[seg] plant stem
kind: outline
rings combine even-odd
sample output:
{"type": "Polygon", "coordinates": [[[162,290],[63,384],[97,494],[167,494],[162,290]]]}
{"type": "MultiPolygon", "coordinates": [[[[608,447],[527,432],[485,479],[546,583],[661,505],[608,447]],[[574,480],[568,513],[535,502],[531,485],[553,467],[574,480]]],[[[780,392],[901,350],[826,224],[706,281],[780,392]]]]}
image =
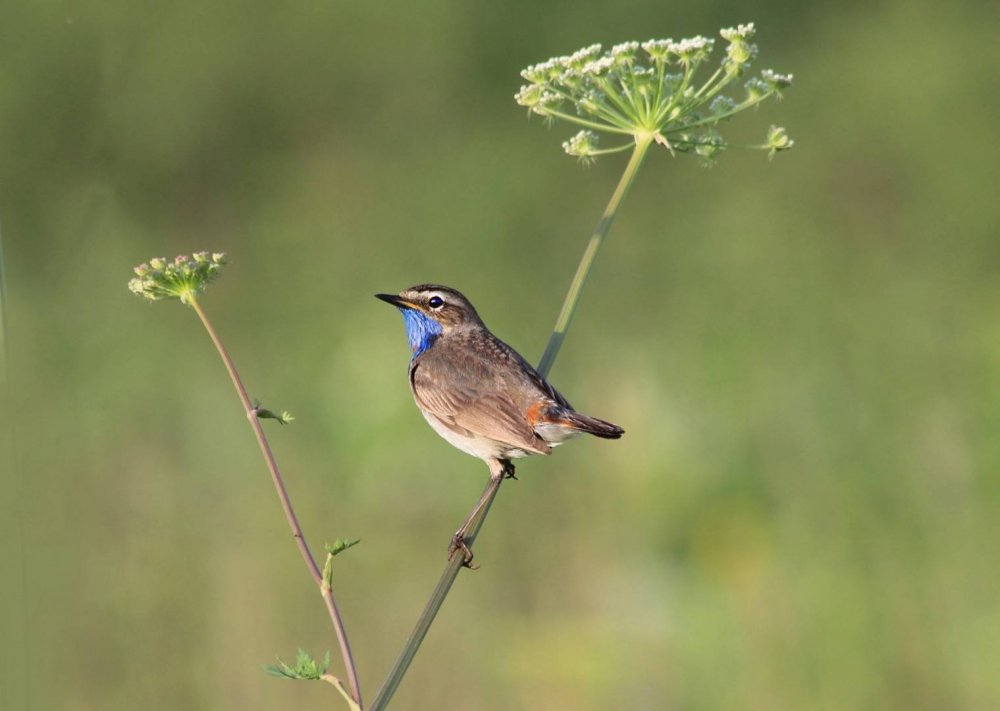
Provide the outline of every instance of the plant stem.
{"type": "MultiPolygon", "coordinates": [[[[389,702],[394,694],[442,605],[463,565],[464,556],[459,551],[448,563],[439,581],[411,633],[382,686],[378,691],[368,711],[382,711],[389,702]]],[[[475,541],[498,491],[498,486],[492,497],[488,500],[479,513],[470,523],[469,531],[464,538],[465,545],[471,549],[475,541]]]]}
{"type": "Polygon", "coordinates": [[[332,675],[326,673],[320,676],[320,680],[327,682],[336,688],[341,694],[348,704],[350,711],[361,711],[362,708],[358,702],[351,697],[349,693],[340,680],[332,675]]]}
{"type": "Polygon", "coordinates": [[[324,582],[322,573],[308,546],[291,503],[274,457],[257,415],[257,408],[253,405],[231,358],[223,343],[193,294],[188,294],[183,301],[194,309],[208,333],[225,365],[243,406],[248,420],[253,430],[270,473],[287,520],[302,556],[315,582],[319,587],[335,630],[344,664],[347,672],[353,700],[360,707],[362,703],[357,673],[344,626],[331,589],[324,582]]]}
{"type": "MultiPolygon", "coordinates": [[[[648,149],[654,140],[654,135],[637,137],[633,153],[606,209],[592,235],[571,285],[554,330],[537,369],[542,376],[546,377],[553,364],[573,315],[582,289],[598,250],[611,225],[617,211],[635,177],[648,149]]],[[[382,711],[392,698],[449,591],[462,567],[463,556],[456,555],[449,562],[406,643],[371,705],[368,711],[382,711]]],[[[480,512],[471,522],[464,542],[471,549],[499,490],[498,486],[480,512]]]]}
{"type": "Polygon", "coordinates": [[[628,191],[654,138],[653,134],[636,138],[636,143],[632,155],[610,200],[591,236],[571,283],[554,328],[537,369],[542,376],[546,377],[554,362],[576,310],[583,287],[586,281],[595,258],[609,230],[621,203],[628,191]]]}

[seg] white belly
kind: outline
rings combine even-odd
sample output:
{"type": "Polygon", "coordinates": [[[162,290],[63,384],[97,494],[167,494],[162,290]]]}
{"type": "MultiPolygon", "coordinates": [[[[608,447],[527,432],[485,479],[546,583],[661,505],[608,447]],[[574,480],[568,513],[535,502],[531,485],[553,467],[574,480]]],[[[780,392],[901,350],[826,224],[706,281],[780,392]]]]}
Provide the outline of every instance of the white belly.
{"type": "Polygon", "coordinates": [[[437,418],[430,414],[423,412],[425,418],[432,428],[444,439],[456,448],[475,457],[485,460],[492,459],[509,459],[526,457],[533,453],[520,448],[513,447],[489,438],[478,436],[465,436],[458,433],[441,423],[437,418]]]}

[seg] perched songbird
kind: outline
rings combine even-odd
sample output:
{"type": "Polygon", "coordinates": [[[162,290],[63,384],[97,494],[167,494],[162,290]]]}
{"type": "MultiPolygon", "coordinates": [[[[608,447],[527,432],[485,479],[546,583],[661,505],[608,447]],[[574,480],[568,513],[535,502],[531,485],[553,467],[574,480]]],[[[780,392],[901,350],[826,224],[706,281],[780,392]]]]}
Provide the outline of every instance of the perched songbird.
{"type": "Polygon", "coordinates": [[[411,287],[397,295],[377,294],[377,298],[394,305],[402,312],[412,355],[409,366],[409,381],[416,404],[433,429],[453,446],[486,462],[491,473],[491,485],[453,539],[450,555],[461,548],[467,564],[472,556],[463,539],[471,522],[504,478],[514,477],[514,468],[510,460],[535,454],[548,455],[552,448],[583,432],[607,439],[619,439],[625,430],[617,425],[576,412],[565,398],[512,348],[489,332],[472,305],[458,290],[431,284],[411,287]]]}

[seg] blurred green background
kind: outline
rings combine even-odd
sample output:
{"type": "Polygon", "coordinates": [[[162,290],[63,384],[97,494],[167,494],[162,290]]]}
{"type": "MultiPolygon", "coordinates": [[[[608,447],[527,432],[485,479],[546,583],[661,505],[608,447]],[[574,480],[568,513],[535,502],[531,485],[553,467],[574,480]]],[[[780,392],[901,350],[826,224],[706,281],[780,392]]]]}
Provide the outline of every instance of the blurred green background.
{"type": "Polygon", "coordinates": [[[338,561],[336,588],[370,700],[440,574],[449,537],[482,490],[487,468],[438,439],[417,412],[406,386],[407,350],[400,316],[371,294],[435,280],[467,293],[493,330],[533,361],[539,357],[586,238],[621,172],[624,156],[581,168],[558,145],[575,130],[528,120],[513,100],[522,67],[594,42],[710,34],[739,22],[756,21],[761,67],[796,74],[786,99],[739,118],[726,135],[758,141],[771,123],[786,125],[798,146],[770,163],[760,152],[729,151],[712,171],[659,151],[647,161],[601,256],[551,380],[582,410],[623,424],[628,434],[617,444],[588,439],[519,465],[520,481],[506,484],[476,549],[481,571],[462,575],[394,703],[401,709],[983,709],[1000,707],[1000,377],[997,26],[996,2],[614,2],[124,2],[35,1],[0,5],[0,219],[6,272],[10,395],[2,409],[2,709],[276,709],[341,707],[332,688],[273,680],[260,666],[303,647],[317,654],[336,645],[225,373],[192,311],[177,304],[145,304],[125,289],[135,263],[202,249],[229,252],[232,264],[203,300],[256,398],[297,415],[295,426],[268,428],[310,542],[357,536],[364,542],[338,561]]]}

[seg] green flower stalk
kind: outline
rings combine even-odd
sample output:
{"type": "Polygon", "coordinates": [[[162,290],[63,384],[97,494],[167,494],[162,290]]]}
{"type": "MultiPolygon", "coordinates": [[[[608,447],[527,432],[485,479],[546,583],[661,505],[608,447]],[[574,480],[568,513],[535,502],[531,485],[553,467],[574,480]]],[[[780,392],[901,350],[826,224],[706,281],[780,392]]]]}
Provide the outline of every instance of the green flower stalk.
{"type": "MultiPolygon", "coordinates": [[[[651,145],[663,145],[671,154],[692,153],[705,165],[712,165],[729,145],[718,131],[719,125],[770,98],[781,98],[781,91],[791,85],[792,77],[766,69],[757,76],[745,78],[759,48],[750,41],[756,32],[753,22],[719,31],[727,46],[717,66],[703,82],[698,77],[715,50],[715,40],[702,36],[675,41],[671,39],[623,42],[604,52],[599,44],[525,68],[520,75],[528,81],[515,96],[516,102],[551,122],[560,120],[582,127],[579,132],[561,144],[566,153],[588,163],[600,156],[632,150],[632,156],[579,264],[538,369],[543,376],[548,372],[565,337],[592,263],[651,145]],[[601,134],[611,135],[616,145],[600,148],[601,134]]],[[[748,147],[767,150],[770,157],[794,146],[784,128],[771,126],[764,143],[748,147]]]]}

